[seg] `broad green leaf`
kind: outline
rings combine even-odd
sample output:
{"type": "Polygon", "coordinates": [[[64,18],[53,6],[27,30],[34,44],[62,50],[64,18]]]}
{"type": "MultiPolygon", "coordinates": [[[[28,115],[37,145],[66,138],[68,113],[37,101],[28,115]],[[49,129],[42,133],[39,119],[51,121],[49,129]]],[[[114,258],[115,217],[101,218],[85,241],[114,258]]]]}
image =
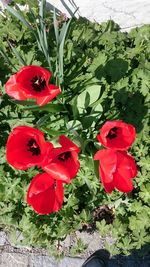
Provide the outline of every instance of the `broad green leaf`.
{"type": "Polygon", "coordinates": [[[72,120],[67,123],[67,127],[70,131],[73,130],[77,130],[82,129],[82,125],[80,121],[76,120],[74,120],[76,121],[72,120]]]}
{"type": "Polygon", "coordinates": [[[112,81],[116,81],[120,80],[123,76],[125,76],[126,73],[128,69],[128,62],[125,60],[120,58],[116,58],[116,59],[109,60],[106,64],[104,68],[106,73],[106,76],[107,74],[109,78],[110,77],[112,81]]]}
{"type": "Polygon", "coordinates": [[[100,119],[100,118],[103,113],[103,108],[101,104],[99,103],[94,106],[92,108],[91,114],[95,116],[95,121],[99,119],[100,119]]]}
{"type": "Polygon", "coordinates": [[[85,109],[86,109],[95,102],[99,99],[101,90],[101,86],[99,85],[92,85],[88,87],[78,96],[77,101],[77,106],[80,113],[83,113],[85,109]]]}
{"type": "Polygon", "coordinates": [[[88,115],[84,116],[80,119],[82,123],[83,128],[85,129],[89,129],[91,127],[95,127],[95,122],[96,124],[97,119],[94,114],[90,114],[92,115],[88,115]]]}

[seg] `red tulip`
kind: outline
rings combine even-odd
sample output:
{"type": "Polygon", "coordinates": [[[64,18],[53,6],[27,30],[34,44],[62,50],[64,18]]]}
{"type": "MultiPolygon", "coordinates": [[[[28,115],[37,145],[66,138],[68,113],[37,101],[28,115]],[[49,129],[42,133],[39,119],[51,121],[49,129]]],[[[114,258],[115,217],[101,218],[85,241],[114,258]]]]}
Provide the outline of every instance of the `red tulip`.
{"type": "Polygon", "coordinates": [[[44,138],[44,134],[40,131],[37,129],[27,126],[17,126],[17,127],[13,129],[13,130],[9,136],[6,146],[6,158],[9,164],[10,164],[17,169],[25,170],[31,167],[36,165],[40,167],[44,164],[45,159],[50,150],[54,147],[53,146],[50,142],[46,142],[44,138]]]}
{"type": "Polygon", "coordinates": [[[135,139],[136,134],[134,126],[130,124],[128,124],[118,120],[119,121],[107,121],[102,127],[100,131],[100,134],[97,135],[97,138],[100,143],[106,147],[109,148],[117,150],[126,150],[131,146],[135,139]]]}
{"type": "Polygon", "coordinates": [[[41,67],[32,65],[31,66],[27,66],[23,67],[15,74],[11,76],[8,80],[5,85],[6,93],[10,96],[18,100],[25,100],[30,98],[34,98],[39,106],[43,106],[54,98],[60,93],[60,89],[56,86],[52,84],[48,84],[48,82],[52,74],[47,70],[41,67]]]}
{"type": "Polygon", "coordinates": [[[43,174],[37,174],[32,180],[29,187],[27,194],[27,203],[32,206],[36,213],[41,214],[48,214],[53,212],[57,212],[62,206],[64,195],[64,191],[63,186],[61,181],[55,181],[51,176],[46,173],[41,173],[43,174]]]}
{"type": "Polygon", "coordinates": [[[111,193],[113,190],[115,188],[122,192],[129,192],[133,190],[132,180],[131,179],[135,177],[137,173],[137,168],[134,160],[130,154],[129,154],[125,151],[118,151],[107,149],[108,150],[102,149],[97,152],[94,157],[94,160],[100,160],[99,168],[99,172],[101,180],[106,192],[111,193]]]}
{"type": "Polygon", "coordinates": [[[44,171],[51,175],[54,179],[64,181],[62,182],[69,183],[71,179],[75,177],[80,167],[80,164],[78,160],[78,154],[80,150],[79,149],[70,139],[63,135],[62,134],[59,138],[59,142],[61,146],[62,147],[55,148],[51,150],[49,155],[48,157],[48,161],[43,168],[44,171]]]}

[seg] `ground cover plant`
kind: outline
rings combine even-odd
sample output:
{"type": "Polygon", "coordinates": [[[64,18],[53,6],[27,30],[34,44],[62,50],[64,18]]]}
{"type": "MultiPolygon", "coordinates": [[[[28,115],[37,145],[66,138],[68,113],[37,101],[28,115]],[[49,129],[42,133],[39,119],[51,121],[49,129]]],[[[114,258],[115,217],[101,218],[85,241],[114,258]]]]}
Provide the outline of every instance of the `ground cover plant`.
{"type": "MultiPolygon", "coordinates": [[[[58,243],[69,234],[78,230],[97,229],[103,237],[110,235],[114,238],[115,243],[111,245],[105,244],[112,254],[121,252],[128,253],[133,249],[138,249],[150,243],[149,231],[150,207],[149,146],[149,104],[150,60],[149,56],[150,48],[150,26],[148,25],[133,30],[129,33],[124,33],[119,30],[119,26],[112,21],[100,25],[89,21],[84,18],[68,20],[64,14],[60,14],[45,9],[43,0],[39,9],[36,1],[25,1],[31,5],[21,12],[18,6],[11,4],[0,18],[0,52],[1,64],[0,69],[1,89],[0,134],[1,156],[0,179],[0,226],[10,232],[12,240],[16,242],[16,230],[21,231],[24,238],[19,242],[29,245],[49,248],[54,254],[59,255],[59,248],[58,243]],[[99,166],[103,186],[99,178],[98,165],[103,153],[109,153],[111,148],[111,158],[123,158],[126,162],[130,161],[133,173],[129,175],[129,179],[135,177],[127,188],[119,191],[113,189],[118,187],[117,183],[111,188],[104,183],[108,172],[108,168],[104,176],[102,174],[104,163],[99,166]],[[54,205],[48,207],[48,212],[37,206],[33,194],[36,187],[34,182],[41,179],[48,180],[46,170],[50,176],[56,172],[56,154],[59,159],[59,170],[61,175],[57,181],[58,175],[46,185],[56,201],[54,205]],[[15,152],[17,144],[22,144],[22,135],[25,139],[30,135],[28,151],[32,152],[32,157],[42,151],[43,155],[47,154],[45,147],[53,148],[53,157],[45,160],[45,156],[36,161],[28,161],[27,155],[22,156],[21,151],[15,152]],[[129,142],[121,136],[121,147],[112,147],[114,134],[117,138],[116,125],[119,121],[119,127],[127,125],[132,128],[129,142]],[[24,78],[20,78],[22,73],[28,71],[29,67],[34,65],[38,74],[32,69],[32,84],[35,90],[33,94],[29,93],[30,83],[25,90],[18,91],[24,86],[24,78]],[[74,173],[68,173],[69,166],[64,164],[64,160],[71,155],[74,173]],[[107,121],[115,123],[107,134],[102,136],[102,132],[107,121]],[[24,127],[19,134],[15,142],[15,147],[10,144],[16,133],[20,132],[20,127],[24,127]],[[56,187],[61,187],[61,201],[56,192],[56,187]],[[47,71],[52,72],[50,82],[47,71]],[[66,183],[62,185],[62,173],[66,183]],[[41,97],[37,97],[37,93],[40,89],[41,97]],[[46,87],[46,95],[41,89],[46,87]],[[27,205],[26,200],[27,191],[28,193],[27,201],[31,206],[27,205]],[[40,215],[34,212],[42,213],[47,215],[40,215]],[[64,135],[67,139],[63,144],[64,135]],[[53,211],[59,211],[54,213],[46,214],[53,211]],[[44,133],[46,139],[42,139],[44,133]],[[106,147],[105,152],[102,146],[106,147]],[[5,157],[6,145],[7,153],[5,157]]],[[[82,243],[78,242],[80,247],[85,248],[82,243]]],[[[29,74],[25,74],[26,80],[29,74]]]]}

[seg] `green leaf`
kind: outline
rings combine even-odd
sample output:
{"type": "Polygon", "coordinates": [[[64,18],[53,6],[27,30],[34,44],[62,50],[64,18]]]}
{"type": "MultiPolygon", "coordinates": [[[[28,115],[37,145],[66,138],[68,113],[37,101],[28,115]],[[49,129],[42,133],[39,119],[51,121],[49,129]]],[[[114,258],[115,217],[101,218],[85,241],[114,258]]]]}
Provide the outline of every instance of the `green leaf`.
{"type": "Polygon", "coordinates": [[[14,104],[26,106],[30,106],[37,107],[35,104],[35,101],[29,100],[19,100],[11,99],[10,97],[9,101],[14,104]]]}
{"type": "Polygon", "coordinates": [[[72,103],[73,101],[72,105],[72,109],[74,121],[78,116],[79,112],[77,106],[77,96],[73,99],[72,103]]]}
{"type": "Polygon", "coordinates": [[[54,8],[53,16],[53,20],[55,35],[57,45],[59,45],[59,33],[58,22],[56,16],[56,9],[54,8]]]}
{"type": "Polygon", "coordinates": [[[97,178],[100,179],[99,174],[99,168],[98,170],[99,165],[99,161],[95,160],[94,161],[94,171],[97,178]]]}
{"type": "Polygon", "coordinates": [[[36,123],[37,128],[38,127],[42,127],[47,121],[48,119],[49,121],[50,115],[51,114],[44,114],[46,115],[42,116],[42,118],[40,118],[36,123]]]}
{"type": "Polygon", "coordinates": [[[86,109],[94,103],[99,99],[101,90],[101,86],[99,85],[92,85],[88,87],[77,97],[77,106],[80,113],[83,113],[85,109],[86,109]]]}
{"type": "Polygon", "coordinates": [[[60,30],[59,41],[59,64],[60,80],[62,83],[63,79],[63,74],[64,76],[63,69],[63,60],[64,46],[65,40],[68,30],[70,24],[72,20],[72,19],[77,11],[79,9],[77,8],[73,14],[71,18],[68,22],[64,22],[62,29],[60,30]]]}
{"type": "Polygon", "coordinates": [[[82,125],[80,121],[76,120],[72,120],[67,123],[67,127],[70,131],[73,130],[77,130],[82,129],[82,125]]]}
{"type": "Polygon", "coordinates": [[[115,58],[117,59],[110,60],[107,62],[104,69],[105,69],[106,75],[108,75],[111,79],[112,81],[116,81],[120,80],[123,76],[125,76],[126,73],[128,69],[128,62],[120,58],[115,58]]]}
{"type": "Polygon", "coordinates": [[[0,49],[0,53],[6,62],[7,63],[11,66],[16,70],[18,69],[13,65],[11,61],[5,52],[1,47],[0,49]]]}
{"type": "Polygon", "coordinates": [[[7,4],[6,8],[10,13],[18,19],[26,26],[31,30],[33,30],[32,26],[28,23],[22,14],[21,11],[18,6],[16,6],[19,11],[18,13],[15,9],[14,9],[8,5],[7,4]]]}
{"type": "Polygon", "coordinates": [[[41,2],[39,10],[39,15],[43,20],[44,16],[44,12],[45,4],[46,4],[45,0],[41,0],[41,2]]]}
{"type": "MultiPolygon", "coordinates": [[[[63,132],[57,131],[53,129],[51,129],[47,127],[42,127],[41,129],[45,132],[52,136],[56,137],[60,135],[61,134],[65,133],[63,132]]],[[[41,127],[41,126],[40,125],[40,127],[41,127]]]]}
{"type": "Polygon", "coordinates": [[[46,105],[41,107],[40,107],[36,105],[29,106],[22,109],[26,110],[30,109],[35,111],[37,110],[42,111],[40,110],[47,111],[48,111],[52,113],[60,112],[64,110],[64,106],[61,104],[51,104],[51,103],[46,105]]]}
{"type": "Polygon", "coordinates": [[[20,63],[24,66],[28,65],[27,64],[23,58],[22,57],[14,46],[8,41],[9,44],[16,57],[20,63]]]}
{"type": "Polygon", "coordinates": [[[50,71],[54,72],[52,70],[52,69],[50,57],[48,45],[46,29],[44,17],[44,11],[46,4],[45,0],[42,0],[41,3],[39,11],[39,19],[40,25],[39,27],[37,23],[36,25],[37,35],[35,34],[40,50],[44,53],[45,58],[48,63],[50,71]]]}
{"type": "Polygon", "coordinates": [[[89,115],[85,116],[84,116],[80,119],[82,123],[83,128],[85,129],[89,129],[91,127],[95,127],[96,120],[97,120],[94,114],[89,115]]]}

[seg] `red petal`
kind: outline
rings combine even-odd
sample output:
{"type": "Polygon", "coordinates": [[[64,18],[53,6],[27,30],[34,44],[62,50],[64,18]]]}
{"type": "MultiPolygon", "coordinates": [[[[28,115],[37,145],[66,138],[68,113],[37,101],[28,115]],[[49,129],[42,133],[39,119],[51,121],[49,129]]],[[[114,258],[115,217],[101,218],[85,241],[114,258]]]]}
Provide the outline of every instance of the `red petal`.
{"type": "Polygon", "coordinates": [[[107,121],[102,127],[100,131],[100,134],[97,135],[97,138],[101,144],[103,144],[105,147],[117,150],[126,150],[131,146],[135,139],[135,135],[136,135],[135,129],[133,125],[125,123],[121,121],[107,121]],[[108,139],[108,135],[111,129],[115,128],[115,126],[118,130],[118,133],[116,137],[110,139],[109,137],[108,139]]]}
{"type": "Polygon", "coordinates": [[[72,151],[75,150],[78,154],[80,151],[80,150],[78,146],[74,143],[67,137],[64,135],[60,135],[59,138],[59,142],[63,148],[66,148],[70,150],[68,151],[72,151]]]}
{"type": "Polygon", "coordinates": [[[66,160],[62,163],[61,163],[67,170],[69,174],[71,180],[72,179],[76,176],[76,175],[80,167],[80,164],[78,160],[78,154],[74,151],[71,152],[71,157],[66,160]]]}
{"type": "Polygon", "coordinates": [[[108,183],[104,182],[109,180],[107,176],[108,175],[104,173],[100,166],[99,167],[99,171],[101,180],[106,192],[109,193],[110,193],[114,190],[115,186],[114,188],[114,182],[112,181],[108,183]]]}
{"type": "Polygon", "coordinates": [[[80,166],[80,164],[78,160],[78,155],[79,149],[70,139],[63,135],[61,135],[59,139],[59,143],[63,146],[62,147],[54,148],[51,150],[47,163],[48,164],[43,165],[43,169],[53,177],[58,180],[62,180],[64,182],[69,183],[71,179],[75,177],[77,173],[80,166]],[[62,161],[59,158],[60,155],[68,152],[69,152],[69,157],[68,157],[62,161]]]}
{"type": "Polygon", "coordinates": [[[94,156],[94,160],[100,160],[102,158],[103,154],[103,152],[104,154],[106,150],[102,149],[102,150],[97,151],[94,156]]]}
{"type": "Polygon", "coordinates": [[[128,148],[131,146],[135,139],[136,135],[136,131],[134,126],[130,124],[124,123],[123,127],[122,128],[122,133],[124,140],[126,140],[128,148]]]}
{"type": "Polygon", "coordinates": [[[63,185],[61,181],[56,181],[56,186],[55,193],[56,195],[55,199],[54,208],[53,206],[54,211],[56,211],[60,210],[60,209],[62,206],[63,201],[64,197],[64,192],[63,185]]]}
{"type": "Polygon", "coordinates": [[[16,75],[12,75],[6,83],[5,85],[6,93],[10,96],[18,100],[26,100],[27,98],[26,93],[24,91],[20,90],[20,86],[17,82],[16,84],[16,75]]]}
{"type": "Polygon", "coordinates": [[[109,183],[113,181],[113,175],[116,170],[117,158],[115,151],[111,150],[105,150],[103,149],[99,151],[95,154],[94,159],[95,160],[100,160],[100,165],[102,172],[103,170],[104,176],[103,184],[105,183],[109,183]]]}
{"type": "Polygon", "coordinates": [[[131,180],[132,178],[136,176],[137,172],[137,168],[134,160],[131,155],[124,151],[118,151],[107,149],[109,150],[101,150],[96,153],[94,157],[94,160],[100,160],[99,171],[101,180],[106,191],[106,192],[111,193],[115,186],[119,191],[124,192],[128,192],[132,191],[133,187],[131,180]]]}
{"type": "Polygon", "coordinates": [[[122,192],[129,192],[133,190],[133,187],[131,179],[135,177],[137,173],[137,168],[134,160],[131,155],[130,155],[125,152],[118,151],[117,154],[117,167],[116,171],[114,175],[114,184],[117,189],[122,192]]]}
{"type": "Polygon", "coordinates": [[[50,176],[57,180],[60,180],[66,183],[69,183],[70,181],[70,174],[68,169],[60,163],[60,165],[58,162],[56,163],[57,162],[53,162],[48,165],[44,167],[43,166],[43,170],[47,172],[50,176]]]}
{"type": "Polygon", "coordinates": [[[38,105],[42,106],[44,105],[57,96],[60,92],[60,88],[54,85],[50,84],[48,84],[48,82],[51,76],[51,72],[41,67],[32,65],[30,66],[26,66],[20,69],[16,74],[11,76],[9,80],[7,82],[5,86],[7,94],[13,97],[18,100],[24,100],[29,98],[33,98],[36,99],[38,105]],[[31,81],[36,76],[38,76],[42,78],[46,81],[46,85],[43,91],[37,92],[33,89],[31,81]]]}
{"type": "Polygon", "coordinates": [[[37,97],[39,96],[36,97],[36,101],[39,106],[42,106],[46,104],[52,100],[54,98],[60,93],[60,89],[59,88],[53,85],[49,85],[48,88],[49,86],[50,91],[48,95],[40,97],[41,96],[37,97]],[[55,89],[53,88],[55,87],[55,89]]]}
{"type": "Polygon", "coordinates": [[[53,144],[49,142],[46,142],[42,144],[42,148],[41,153],[43,155],[41,155],[43,158],[41,162],[40,162],[38,166],[41,167],[42,167],[48,164],[49,160],[49,156],[53,150],[53,144]]]}
{"type": "Polygon", "coordinates": [[[56,187],[55,189],[54,181],[48,174],[44,173],[43,174],[39,174],[35,176],[32,180],[27,193],[27,200],[28,204],[32,206],[35,211],[40,214],[47,214],[58,211],[61,207],[63,202],[63,195],[64,197],[63,191],[63,187],[61,183],[59,184],[58,185],[56,181],[56,187]]]}
{"type": "Polygon", "coordinates": [[[135,162],[133,158],[130,154],[123,151],[118,151],[117,154],[117,171],[116,169],[117,173],[118,173],[122,176],[126,177],[126,179],[130,179],[135,177],[137,173],[137,168],[135,162]]]}
{"type": "Polygon", "coordinates": [[[41,173],[43,174],[39,173],[41,174],[37,174],[32,180],[30,184],[30,186],[28,192],[28,197],[31,198],[35,195],[39,194],[40,193],[44,192],[48,189],[54,185],[54,179],[53,179],[46,173],[41,173]]]}
{"type": "Polygon", "coordinates": [[[48,190],[43,193],[33,196],[30,200],[30,204],[29,201],[27,201],[29,205],[31,205],[35,212],[42,215],[47,214],[54,212],[55,212],[54,208],[55,202],[55,191],[49,188],[48,190]]]}
{"type": "Polygon", "coordinates": [[[53,147],[51,143],[45,141],[44,137],[42,132],[37,129],[27,126],[17,126],[17,127],[13,129],[13,130],[9,136],[6,146],[6,156],[8,163],[15,167],[15,168],[25,170],[28,168],[36,165],[41,166],[41,165],[47,156],[48,153],[52,148],[53,147]],[[37,156],[33,156],[27,149],[27,145],[28,141],[32,138],[36,141],[40,148],[41,153],[37,156]]]}
{"type": "Polygon", "coordinates": [[[133,186],[131,180],[129,179],[125,179],[127,178],[123,176],[116,172],[114,175],[114,184],[117,189],[122,192],[129,192],[133,190],[133,186]]]}
{"type": "Polygon", "coordinates": [[[17,75],[16,79],[18,83],[25,83],[29,80],[30,80],[35,76],[39,76],[43,77],[46,80],[47,84],[51,76],[52,75],[50,71],[46,70],[46,69],[39,66],[33,65],[29,65],[31,66],[25,66],[20,69],[17,73],[17,75]]]}

